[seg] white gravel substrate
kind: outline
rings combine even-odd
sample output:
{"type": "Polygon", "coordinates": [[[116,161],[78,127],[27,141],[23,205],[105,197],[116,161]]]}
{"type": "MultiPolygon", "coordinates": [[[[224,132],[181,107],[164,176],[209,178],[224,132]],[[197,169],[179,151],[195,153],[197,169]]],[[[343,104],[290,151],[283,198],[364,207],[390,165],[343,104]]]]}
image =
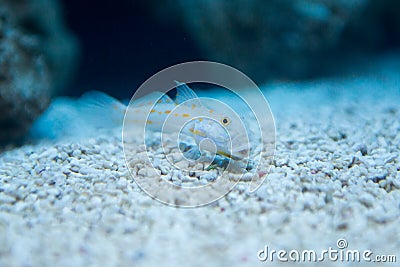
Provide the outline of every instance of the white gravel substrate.
{"type": "MultiPolygon", "coordinates": [[[[246,182],[239,184],[228,196],[209,206],[192,209],[179,209],[160,204],[141,192],[131,177],[125,165],[120,137],[111,135],[77,141],[62,141],[24,146],[1,154],[0,163],[0,266],[237,266],[272,265],[257,261],[257,252],[266,245],[273,249],[334,249],[339,238],[346,238],[350,249],[370,249],[376,254],[395,254],[400,262],[400,162],[399,157],[400,145],[400,80],[398,74],[387,71],[343,80],[328,80],[306,83],[269,85],[265,90],[276,120],[277,134],[276,155],[269,175],[261,188],[254,194],[248,194],[246,182]]],[[[329,266],[342,263],[327,262],[318,265],[329,266]]]]}

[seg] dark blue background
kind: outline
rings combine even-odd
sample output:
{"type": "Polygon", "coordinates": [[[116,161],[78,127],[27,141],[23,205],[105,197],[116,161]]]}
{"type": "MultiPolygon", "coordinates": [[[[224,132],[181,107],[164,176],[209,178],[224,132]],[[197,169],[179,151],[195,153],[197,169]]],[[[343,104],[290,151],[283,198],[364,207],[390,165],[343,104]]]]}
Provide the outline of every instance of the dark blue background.
{"type": "MultiPolygon", "coordinates": [[[[119,0],[115,1],[107,0],[88,1],[80,0],[63,0],[64,14],[68,28],[77,36],[81,45],[81,60],[72,83],[67,87],[63,94],[73,96],[80,96],[84,91],[95,90],[103,91],[117,98],[130,98],[136,89],[147,79],[164,68],[181,62],[197,60],[207,60],[207,56],[201,53],[193,39],[196,33],[191,33],[179,22],[178,15],[171,10],[165,10],[165,5],[158,11],[164,15],[164,19],[159,18],[151,4],[156,5],[157,1],[150,1],[130,0],[119,0]]],[[[361,27],[355,31],[343,31],[344,41],[342,51],[348,51],[346,55],[341,54],[331,56],[335,61],[326,63],[331,73],[341,72],[343,67],[360,59],[356,56],[360,51],[362,58],[387,51],[400,49],[400,36],[393,20],[397,17],[397,11],[388,10],[378,16],[381,31],[379,41],[371,44],[367,42],[371,30],[367,27],[361,27]]],[[[317,77],[321,74],[316,72],[317,77]]]]}
{"type": "MultiPolygon", "coordinates": [[[[81,45],[81,59],[75,78],[65,91],[64,94],[72,96],[79,96],[84,92],[90,90],[100,90],[119,98],[128,98],[149,77],[166,67],[179,63],[193,60],[204,59],[194,43],[191,36],[186,33],[184,28],[177,22],[169,24],[159,19],[145,2],[132,0],[100,1],[64,0],[63,4],[65,17],[68,28],[78,37],[81,45]]],[[[175,14],[168,14],[167,16],[172,16],[175,14]]],[[[171,17],[171,22],[175,20],[171,17]]]]}

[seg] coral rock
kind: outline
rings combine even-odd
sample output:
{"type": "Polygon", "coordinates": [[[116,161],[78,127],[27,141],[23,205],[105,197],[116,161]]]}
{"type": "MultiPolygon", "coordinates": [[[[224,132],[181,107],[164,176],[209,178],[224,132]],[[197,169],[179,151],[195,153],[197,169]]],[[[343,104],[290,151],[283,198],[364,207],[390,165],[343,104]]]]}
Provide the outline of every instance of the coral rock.
{"type": "Polygon", "coordinates": [[[77,53],[77,46],[75,40],[65,29],[61,22],[59,9],[56,1],[44,0],[36,1],[18,0],[20,1],[2,0],[0,8],[0,129],[0,143],[2,144],[21,139],[28,129],[33,121],[47,106],[51,97],[69,78],[73,69],[77,53]]]}

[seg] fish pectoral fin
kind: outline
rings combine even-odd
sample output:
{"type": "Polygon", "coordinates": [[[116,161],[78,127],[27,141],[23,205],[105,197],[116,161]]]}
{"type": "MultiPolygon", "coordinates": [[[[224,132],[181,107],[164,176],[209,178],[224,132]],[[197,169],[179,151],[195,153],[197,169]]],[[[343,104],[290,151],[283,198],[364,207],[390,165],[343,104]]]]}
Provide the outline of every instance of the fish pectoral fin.
{"type": "Polygon", "coordinates": [[[199,159],[201,156],[201,152],[197,146],[195,145],[188,145],[184,143],[180,143],[180,149],[182,152],[185,158],[195,160],[199,159]]]}
{"type": "Polygon", "coordinates": [[[194,160],[198,160],[201,156],[201,151],[197,148],[199,147],[194,146],[192,147],[188,150],[185,153],[184,151],[184,156],[187,158],[194,160]]]}
{"type": "Polygon", "coordinates": [[[177,104],[181,104],[185,102],[189,102],[187,104],[191,106],[193,105],[199,107],[202,105],[200,100],[196,93],[187,85],[184,83],[180,83],[182,82],[174,81],[177,85],[176,90],[177,88],[177,95],[176,93],[175,103],[177,104]]]}

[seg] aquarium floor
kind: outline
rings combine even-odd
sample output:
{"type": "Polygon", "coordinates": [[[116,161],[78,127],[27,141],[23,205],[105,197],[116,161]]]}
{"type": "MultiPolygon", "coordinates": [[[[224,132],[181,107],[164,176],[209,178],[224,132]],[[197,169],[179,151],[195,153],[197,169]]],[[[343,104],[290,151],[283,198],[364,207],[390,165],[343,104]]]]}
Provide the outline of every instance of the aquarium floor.
{"type": "MultiPolygon", "coordinates": [[[[255,194],[249,194],[245,184],[241,184],[223,199],[206,207],[191,209],[174,208],[158,203],[139,190],[125,167],[120,137],[105,136],[74,142],[62,141],[25,146],[0,154],[0,266],[253,266],[258,262],[256,253],[267,245],[271,249],[336,249],[337,239],[347,239],[349,249],[370,249],[376,254],[396,254],[400,249],[400,162],[399,157],[400,129],[399,78],[395,74],[378,72],[373,75],[292,84],[282,83],[266,86],[265,91],[275,117],[277,135],[275,160],[263,185],[255,194]]],[[[324,262],[325,267],[335,263],[324,262]]]]}

